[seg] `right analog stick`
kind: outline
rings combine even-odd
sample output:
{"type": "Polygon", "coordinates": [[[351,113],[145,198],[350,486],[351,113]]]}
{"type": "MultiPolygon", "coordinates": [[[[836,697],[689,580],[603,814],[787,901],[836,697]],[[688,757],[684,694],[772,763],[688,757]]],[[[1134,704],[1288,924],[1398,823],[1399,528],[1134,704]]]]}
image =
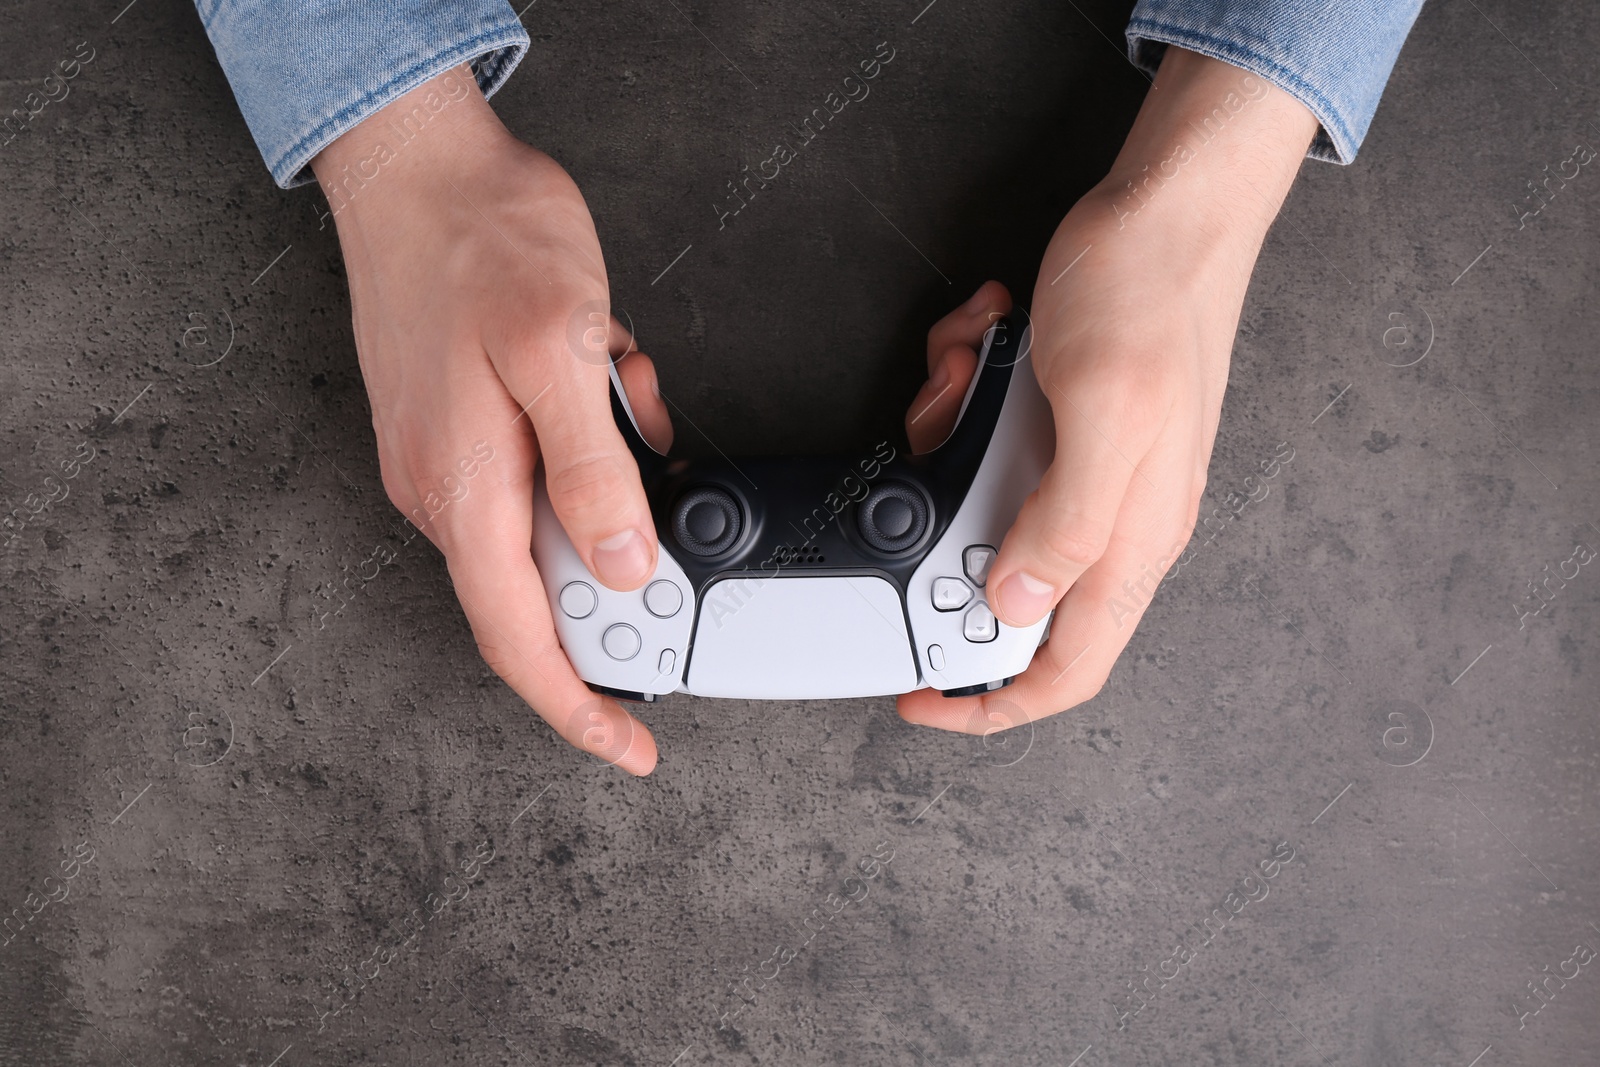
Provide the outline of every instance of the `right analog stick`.
{"type": "Polygon", "coordinates": [[[900,552],[913,546],[921,539],[928,525],[929,510],[925,498],[911,485],[901,482],[885,482],[872,490],[859,506],[857,518],[858,528],[864,540],[875,549],[887,553],[900,552]]]}
{"type": "Polygon", "coordinates": [[[707,486],[690,489],[678,499],[673,508],[672,528],[675,539],[684,549],[697,556],[714,556],[726,551],[736,543],[742,530],[742,512],[738,502],[727,490],[707,486]]]}

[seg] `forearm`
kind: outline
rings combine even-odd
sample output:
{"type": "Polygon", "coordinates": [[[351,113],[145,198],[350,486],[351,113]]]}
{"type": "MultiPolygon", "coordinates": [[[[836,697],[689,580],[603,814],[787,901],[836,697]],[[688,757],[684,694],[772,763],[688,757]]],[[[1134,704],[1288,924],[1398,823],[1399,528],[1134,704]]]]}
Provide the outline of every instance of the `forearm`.
{"type": "Polygon", "coordinates": [[[1120,229],[1151,227],[1189,236],[1208,247],[1253,260],[1295,177],[1319,123],[1301,102],[1260,78],[1230,64],[1178,48],[1169,48],[1151,89],[1117,158],[1094,194],[1120,229]]]}
{"type": "MultiPolygon", "coordinates": [[[[396,198],[419,178],[455,170],[491,153],[491,149],[508,134],[477,88],[471,73],[464,64],[435,77],[375,112],[324,148],[310,163],[343,239],[350,237],[353,219],[396,198]]],[[[446,193],[449,188],[440,182],[436,183],[446,193]]]]}

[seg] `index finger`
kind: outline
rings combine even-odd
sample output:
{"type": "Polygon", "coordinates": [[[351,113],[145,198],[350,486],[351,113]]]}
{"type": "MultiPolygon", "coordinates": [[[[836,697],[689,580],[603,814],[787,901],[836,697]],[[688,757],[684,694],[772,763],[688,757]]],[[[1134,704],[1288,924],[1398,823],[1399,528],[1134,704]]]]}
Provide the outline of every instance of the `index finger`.
{"type": "Polygon", "coordinates": [[[987,330],[1012,309],[1012,301],[1008,289],[998,281],[990,280],[981,285],[967,301],[934,324],[929,331],[927,345],[927,361],[930,374],[951,347],[977,348],[987,330]]]}

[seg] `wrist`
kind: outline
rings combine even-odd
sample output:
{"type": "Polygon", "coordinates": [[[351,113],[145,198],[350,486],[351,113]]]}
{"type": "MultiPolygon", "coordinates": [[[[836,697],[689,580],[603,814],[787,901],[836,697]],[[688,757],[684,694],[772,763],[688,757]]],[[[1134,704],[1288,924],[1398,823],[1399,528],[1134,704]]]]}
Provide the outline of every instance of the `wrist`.
{"type": "Polygon", "coordinates": [[[1116,229],[1149,228],[1181,243],[1186,235],[1196,251],[1254,256],[1293,181],[1318,123],[1300,101],[1246,70],[1184,49],[1169,47],[1150,91],[1129,134],[1109,172],[1090,194],[1116,229]]]}
{"type": "Polygon", "coordinates": [[[335,140],[310,162],[335,220],[347,212],[365,214],[406,195],[426,175],[467,172],[510,136],[484,99],[469,68],[464,65],[446,71],[384,106],[335,140]]]}

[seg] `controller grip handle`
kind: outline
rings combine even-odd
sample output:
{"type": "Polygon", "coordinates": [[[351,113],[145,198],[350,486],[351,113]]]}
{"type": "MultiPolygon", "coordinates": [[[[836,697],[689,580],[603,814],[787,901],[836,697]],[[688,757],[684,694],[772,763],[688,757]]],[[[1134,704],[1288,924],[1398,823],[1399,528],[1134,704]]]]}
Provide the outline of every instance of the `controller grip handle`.
{"type": "Polygon", "coordinates": [[[1018,369],[1019,364],[1027,357],[1032,333],[1008,316],[995,323],[985,335],[977,369],[953,430],[943,443],[928,454],[928,462],[954,484],[965,484],[982,462],[1005,408],[1013,372],[1030,373],[1028,368],[1018,369]]]}
{"type": "Polygon", "coordinates": [[[662,471],[668,459],[656,451],[648,442],[640,431],[627,399],[615,362],[609,368],[611,383],[611,404],[614,421],[628,448],[639,468],[641,479],[647,482],[662,471]]]}

